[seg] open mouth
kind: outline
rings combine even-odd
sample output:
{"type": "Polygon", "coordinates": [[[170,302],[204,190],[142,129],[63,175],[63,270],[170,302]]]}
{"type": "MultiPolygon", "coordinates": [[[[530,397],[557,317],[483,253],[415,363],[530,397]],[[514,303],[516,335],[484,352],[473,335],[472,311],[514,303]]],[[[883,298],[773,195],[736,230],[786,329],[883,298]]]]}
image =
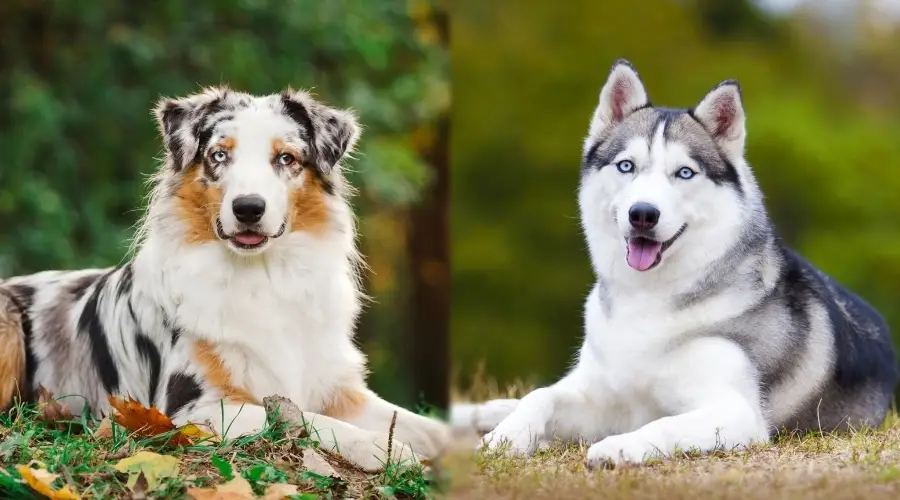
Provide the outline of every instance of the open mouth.
{"type": "MultiPolygon", "coordinates": [[[[229,236],[225,233],[220,220],[216,218],[216,230],[220,238],[229,242],[236,247],[245,250],[252,250],[260,248],[266,245],[269,240],[270,236],[254,230],[241,230],[229,236]]],[[[277,234],[271,236],[271,238],[276,238],[282,235],[286,228],[286,224],[283,223],[277,234]]]]}
{"type": "Polygon", "coordinates": [[[634,269],[640,271],[646,271],[655,267],[661,262],[662,255],[686,229],[687,224],[683,224],[672,238],[662,242],[643,236],[633,236],[626,239],[626,260],[629,266],[634,269]]]}

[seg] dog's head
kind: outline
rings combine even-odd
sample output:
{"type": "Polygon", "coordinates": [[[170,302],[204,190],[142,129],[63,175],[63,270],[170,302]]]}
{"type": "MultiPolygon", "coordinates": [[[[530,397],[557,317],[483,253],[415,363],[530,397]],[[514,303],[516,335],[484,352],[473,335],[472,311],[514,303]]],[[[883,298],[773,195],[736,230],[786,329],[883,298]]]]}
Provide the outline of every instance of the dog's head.
{"type": "Polygon", "coordinates": [[[262,253],[284,235],[295,231],[318,232],[329,223],[328,197],[336,196],[335,187],[341,182],[339,162],[353,147],[359,136],[359,126],[352,112],[332,108],[318,102],[305,92],[289,90],[269,96],[255,96],[218,86],[183,98],[161,100],[154,111],[163,139],[167,157],[162,175],[167,193],[174,201],[168,207],[170,215],[183,223],[183,238],[192,245],[218,241],[240,256],[262,253]]]}
{"type": "Polygon", "coordinates": [[[743,216],[749,171],[744,160],[745,118],[738,83],[730,80],[719,83],[692,109],[666,109],[652,106],[642,82],[632,65],[621,59],[612,68],[600,95],[584,145],[579,200],[583,226],[596,264],[614,267],[626,263],[633,271],[644,272],[663,266],[668,260],[681,259],[689,266],[700,265],[722,254],[726,243],[732,241],[743,216]]]}

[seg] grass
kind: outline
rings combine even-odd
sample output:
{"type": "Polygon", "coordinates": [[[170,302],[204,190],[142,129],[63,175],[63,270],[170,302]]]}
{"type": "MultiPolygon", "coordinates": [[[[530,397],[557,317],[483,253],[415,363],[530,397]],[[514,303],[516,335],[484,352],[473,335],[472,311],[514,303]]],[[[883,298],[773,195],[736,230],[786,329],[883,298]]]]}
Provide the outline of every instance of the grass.
{"type": "MultiPolygon", "coordinates": [[[[627,498],[648,499],[750,499],[825,498],[829,499],[872,498],[900,498],[900,416],[893,410],[880,428],[866,428],[842,434],[783,435],[775,438],[771,443],[736,452],[720,452],[705,456],[687,454],[652,460],[643,465],[606,470],[586,471],[584,461],[589,444],[559,444],[528,458],[512,458],[499,453],[472,453],[479,441],[475,434],[458,436],[458,449],[445,460],[446,471],[451,478],[449,497],[487,499],[627,498]]],[[[480,400],[488,397],[516,397],[525,392],[521,386],[497,392],[495,387],[482,385],[476,392],[482,397],[469,400],[480,400]]]]}
{"type": "MultiPolygon", "coordinates": [[[[101,423],[84,416],[64,420],[48,416],[47,405],[18,405],[0,417],[0,498],[35,499],[44,498],[28,485],[20,472],[21,465],[42,469],[59,476],[52,483],[52,489],[68,487],[80,494],[81,498],[191,498],[186,494],[190,488],[213,488],[237,477],[247,481],[255,496],[261,497],[271,485],[297,485],[296,494],[274,498],[306,499],[319,498],[386,498],[415,499],[426,498],[437,485],[430,468],[417,464],[387,463],[384,472],[367,474],[354,468],[333,454],[313,452],[323,457],[337,474],[322,475],[304,468],[303,457],[319,444],[307,435],[289,431],[273,417],[260,434],[217,442],[209,439],[182,446],[166,444],[172,434],[149,437],[142,437],[113,422],[110,437],[98,438],[93,433],[101,423]],[[147,491],[147,476],[136,480],[144,484],[134,487],[135,475],[116,470],[116,465],[143,450],[167,457],[174,457],[179,462],[178,471],[156,481],[159,485],[147,491]]],[[[233,499],[250,498],[254,496],[228,496],[233,499]]]]}

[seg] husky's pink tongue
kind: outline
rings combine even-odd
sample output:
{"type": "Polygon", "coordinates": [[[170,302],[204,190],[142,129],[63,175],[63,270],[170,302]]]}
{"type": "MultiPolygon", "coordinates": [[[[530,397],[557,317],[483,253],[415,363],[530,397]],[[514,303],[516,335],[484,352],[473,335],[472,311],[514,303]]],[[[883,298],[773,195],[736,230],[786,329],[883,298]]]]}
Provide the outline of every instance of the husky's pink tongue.
{"type": "Polygon", "coordinates": [[[640,271],[645,271],[653,265],[657,258],[661,249],[661,243],[641,238],[631,238],[628,240],[627,259],[628,265],[634,269],[640,271]]]}
{"type": "Polygon", "coordinates": [[[244,245],[252,246],[260,244],[265,238],[265,236],[257,233],[251,232],[241,232],[234,235],[234,239],[238,242],[244,245]]]}

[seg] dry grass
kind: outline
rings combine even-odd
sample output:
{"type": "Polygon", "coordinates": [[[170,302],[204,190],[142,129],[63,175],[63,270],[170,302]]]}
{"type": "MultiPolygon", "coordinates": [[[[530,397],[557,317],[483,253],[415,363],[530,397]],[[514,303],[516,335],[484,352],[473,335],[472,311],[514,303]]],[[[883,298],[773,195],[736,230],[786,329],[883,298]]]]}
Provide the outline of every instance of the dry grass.
{"type": "MultiPolygon", "coordinates": [[[[459,436],[459,449],[446,458],[445,469],[451,481],[448,497],[455,498],[490,499],[496,498],[513,499],[625,498],[646,499],[774,499],[815,498],[839,499],[900,498],[900,416],[893,411],[881,428],[864,429],[841,435],[781,436],[769,444],[738,452],[723,452],[707,456],[678,456],[649,462],[643,466],[610,470],[587,471],[583,464],[588,445],[557,446],[540,452],[533,458],[512,458],[500,454],[474,453],[478,435],[459,436]]],[[[500,397],[519,395],[523,390],[518,387],[513,390],[499,392],[500,397]]],[[[478,393],[496,392],[482,386],[478,393]]]]}

